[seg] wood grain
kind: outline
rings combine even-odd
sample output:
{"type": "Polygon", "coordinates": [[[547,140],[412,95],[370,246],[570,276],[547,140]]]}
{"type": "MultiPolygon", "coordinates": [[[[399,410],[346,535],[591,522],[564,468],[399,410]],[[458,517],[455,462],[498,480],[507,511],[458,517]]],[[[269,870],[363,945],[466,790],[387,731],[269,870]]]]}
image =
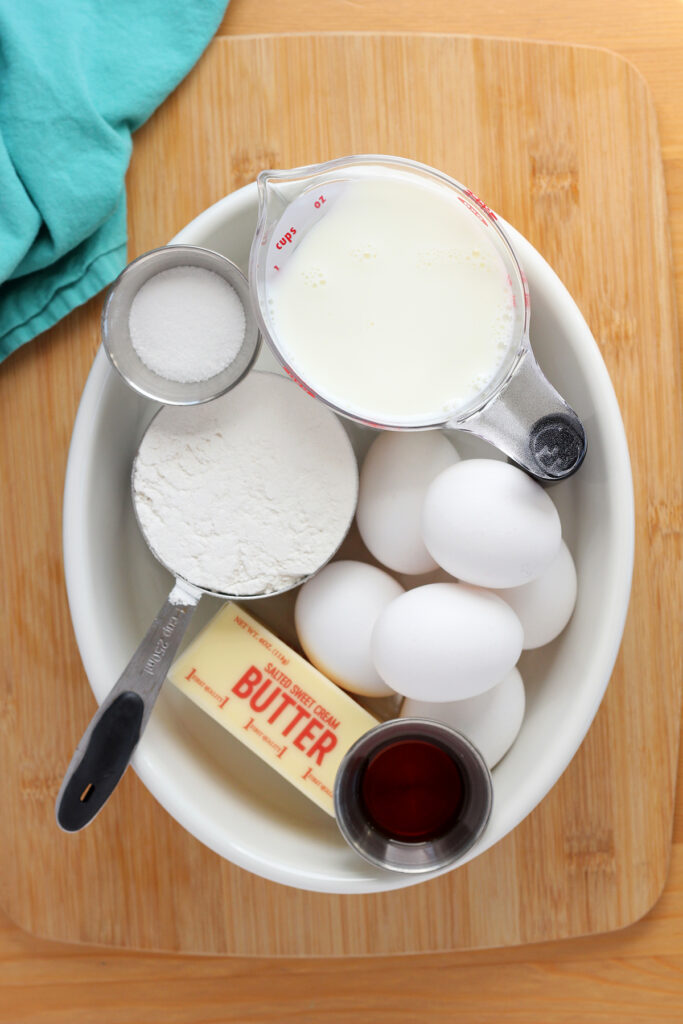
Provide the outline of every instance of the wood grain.
{"type": "Polygon", "coordinates": [[[665,197],[654,116],[645,84],[624,61],[600,51],[477,39],[361,36],[221,39],[138,137],[129,179],[131,256],[161,243],[215,199],[251,180],[262,166],[292,166],[350,152],[381,151],[416,157],[464,180],[529,237],[564,278],[594,330],[615,383],[631,444],[638,515],[637,559],[631,612],[618,665],[601,711],[577,759],[538,810],[506,840],[464,870],[401,893],[364,897],[323,896],[276,887],[221,861],[186,834],[158,807],[132,774],[96,827],[74,838],[56,832],[51,808],[63,769],[94,705],[78,662],[64,598],[58,523],[64,462],[76,401],[96,345],[98,304],[93,302],[8,363],[0,379],[4,436],[15,439],[2,453],[2,478],[24,481],[23,501],[4,493],[3,553],[13,604],[6,641],[12,672],[3,693],[1,806],[10,830],[3,851],[3,906],[25,929],[45,937],[141,948],[262,955],[375,954],[510,945],[606,931],[629,924],[650,909],[664,885],[671,834],[681,684],[676,630],[677,576],[671,572],[680,538],[680,499],[675,469],[680,443],[674,311],[665,197]]]}
{"type": "MultiPolygon", "coordinates": [[[[0,913],[0,1020],[5,1024],[122,1024],[128,1022],[273,1021],[398,1021],[459,1021],[470,1024],[517,1020],[530,1024],[562,1022],[658,1022],[678,1024],[683,1014],[683,793],[678,789],[671,868],[662,898],[643,920],[624,930],[590,938],[503,949],[395,958],[304,960],[197,958],[104,951],[98,947],[46,942],[27,934],[0,913]]],[[[220,32],[227,34],[273,31],[377,30],[442,31],[511,36],[607,46],[634,61],[652,91],[659,122],[670,213],[672,246],[679,307],[683,301],[683,110],[680,99],[683,76],[683,6],[679,0],[578,0],[567,6],[548,0],[522,0],[513,6],[490,0],[467,5],[441,0],[366,0],[355,4],[341,0],[232,0],[220,32]]],[[[93,331],[91,354],[73,347],[68,333],[38,340],[0,369],[0,383],[10,364],[19,362],[18,374],[31,378],[24,390],[25,403],[37,413],[45,380],[46,346],[59,345],[63,365],[58,376],[66,404],[75,402],[97,341],[93,331]],[[73,394],[64,383],[70,372],[77,385],[73,394]]],[[[1,609],[10,613],[10,589],[0,589],[1,609]]],[[[60,667],[63,672],[70,653],[64,648],[60,667]]],[[[56,477],[63,468],[63,458],[57,453],[56,477]]],[[[49,640],[61,642],[57,626],[49,640]]],[[[54,584],[50,596],[62,596],[54,584]]]]}

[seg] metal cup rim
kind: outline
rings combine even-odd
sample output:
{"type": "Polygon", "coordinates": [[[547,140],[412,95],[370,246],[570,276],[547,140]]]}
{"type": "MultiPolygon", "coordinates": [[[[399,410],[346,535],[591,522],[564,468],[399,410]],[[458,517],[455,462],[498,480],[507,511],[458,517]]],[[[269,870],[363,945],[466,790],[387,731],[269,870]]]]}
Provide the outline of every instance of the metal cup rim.
{"type": "Polygon", "coordinates": [[[489,820],[493,803],[493,788],[491,774],[481,753],[467,737],[441,722],[420,718],[401,718],[382,723],[362,735],[347,751],[339,767],[334,784],[334,805],[337,824],[347,843],[361,856],[372,865],[394,871],[412,874],[438,871],[453,865],[467,853],[482,834],[489,820]],[[413,842],[395,839],[378,830],[365,811],[359,790],[362,774],[371,757],[393,743],[411,738],[431,742],[447,751],[455,761],[466,783],[465,803],[461,813],[452,827],[435,839],[413,842]]]}
{"type": "Polygon", "coordinates": [[[101,316],[102,345],[110,363],[129,387],[144,397],[168,405],[196,405],[218,398],[234,387],[252,367],[259,350],[261,337],[253,310],[247,277],[233,261],[217,251],[203,247],[184,244],[171,244],[146,251],[128,263],[107,290],[101,316]],[[222,371],[205,380],[184,383],[164,378],[147,367],[134,351],[127,324],[127,318],[134,297],[147,280],[164,270],[182,266],[196,267],[213,271],[234,288],[242,303],[246,319],[244,340],[236,356],[222,371]],[[125,301],[120,298],[124,289],[139,278],[137,285],[125,301]]]}

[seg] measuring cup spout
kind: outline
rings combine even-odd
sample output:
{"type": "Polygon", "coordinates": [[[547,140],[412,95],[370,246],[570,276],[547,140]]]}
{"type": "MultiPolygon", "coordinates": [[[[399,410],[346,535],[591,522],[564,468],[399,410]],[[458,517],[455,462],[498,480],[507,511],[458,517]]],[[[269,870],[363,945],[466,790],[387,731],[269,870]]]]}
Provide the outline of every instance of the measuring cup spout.
{"type": "Polygon", "coordinates": [[[530,347],[522,349],[508,380],[498,394],[479,410],[453,425],[476,435],[493,444],[539,481],[558,481],[572,475],[580,466],[586,454],[586,441],[585,430],[578,416],[546,379],[536,361],[530,347]]]}
{"type": "Polygon", "coordinates": [[[281,182],[282,172],[267,171],[260,172],[257,178],[259,204],[258,217],[259,225],[267,224],[274,218],[281,214],[290,201],[285,184],[281,182]]]}
{"type": "Polygon", "coordinates": [[[257,177],[258,194],[259,198],[258,223],[258,229],[262,229],[279,219],[286,209],[318,173],[320,165],[312,165],[307,167],[285,170],[263,170],[257,177]]]}

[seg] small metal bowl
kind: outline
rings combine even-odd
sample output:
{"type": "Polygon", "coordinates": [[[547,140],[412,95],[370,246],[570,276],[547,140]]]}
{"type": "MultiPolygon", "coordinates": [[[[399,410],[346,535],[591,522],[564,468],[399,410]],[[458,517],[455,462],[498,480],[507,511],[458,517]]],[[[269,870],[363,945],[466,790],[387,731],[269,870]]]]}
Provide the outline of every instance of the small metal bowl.
{"type": "Polygon", "coordinates": [[[109,360],[127,384],[143,396],[168,405],[190,405],[204,403],[223,395],[238,383],[250,369],[258,352],[260,336],[251,303],[248,281],[239,268],[227,258],[209,249],[186,245],[170,245],[146,253],[131,262],[111,285],[105,300],[101,321],[103,345],[109,360]],[[234,288],[243,305],[246,323],[243,343],[235,358],[223,371],[203,381],[185,383],[166,379],[153,371],[144,364],[133,347],[129,329],[129,319],[132,303],[140,288],[151,278],[160,272],[183,266],[204,269],[216,273],[234,288]]]}
{"type": "Polygon", "coordinates": [[[371,864],[395,871],[410,873],[430,872],[449,866],[463,856],[481,835],[490,817],[493,795],[491,775],[482,755],[464,735],[441,723],[424,719],[406,718],[384,722],[366,733],[346,752],[335,779],[334,794],[335,812],[339,828],[349,845],[371,864]],[[376,826],[365,806],[361,789],[364,773],[373,758],[388,747],[408,740],[417,740],[433,745],[448,754],[455,763],[463,784],[463,801],[457,816],[444,832],[428,840],[406,841],[392,837],[376,826]]]}

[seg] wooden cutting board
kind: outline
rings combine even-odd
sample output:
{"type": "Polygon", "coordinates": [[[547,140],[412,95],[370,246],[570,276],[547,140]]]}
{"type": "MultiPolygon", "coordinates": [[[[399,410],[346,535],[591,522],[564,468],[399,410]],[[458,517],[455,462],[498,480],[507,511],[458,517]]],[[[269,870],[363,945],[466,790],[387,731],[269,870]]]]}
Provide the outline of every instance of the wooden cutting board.
{"type": "Polygon", "coordinates": [[[0,811],[4,825],[0,878],[2,907],[24,928],[43,937],[146,949],[248,955],[353,955],[475,948],[577,936],[624,927],[649,910],[663,888],[670,847],[681,694],[677,554],[680,550],[680,384],[664,184],[654,114],[645,83],[629,64],[605,51],[499,40],[441,36],[331,35],[216,39],[196,69],[137,137],[129,182],[130,257],[164,242],[198,212],[266,167],[289,167],[355,152],[391,152],[438,166],[469,185],[529,238],[557,270],[576,298],[601,347],[621,402],[633,461],[637,518],[636,561],[631,609],[619,660],[602,707],[579,753],[552,792],[523,824],[487,854],[446,877],[396,893],[361,897],[338,897],[295,891],[261,880],[222,861],[181,830],[129,771],[119,792],[95,826],[74,837],[61,834],[54,823],[53,804],[66,764],[95,707],[72,635],[61,562],[60,509],[67,448],[80,392],[98,343],[99,299],[90,303],[0,367],[3,596],[0,637],[4,660],[0,701],[0,811]]]}

